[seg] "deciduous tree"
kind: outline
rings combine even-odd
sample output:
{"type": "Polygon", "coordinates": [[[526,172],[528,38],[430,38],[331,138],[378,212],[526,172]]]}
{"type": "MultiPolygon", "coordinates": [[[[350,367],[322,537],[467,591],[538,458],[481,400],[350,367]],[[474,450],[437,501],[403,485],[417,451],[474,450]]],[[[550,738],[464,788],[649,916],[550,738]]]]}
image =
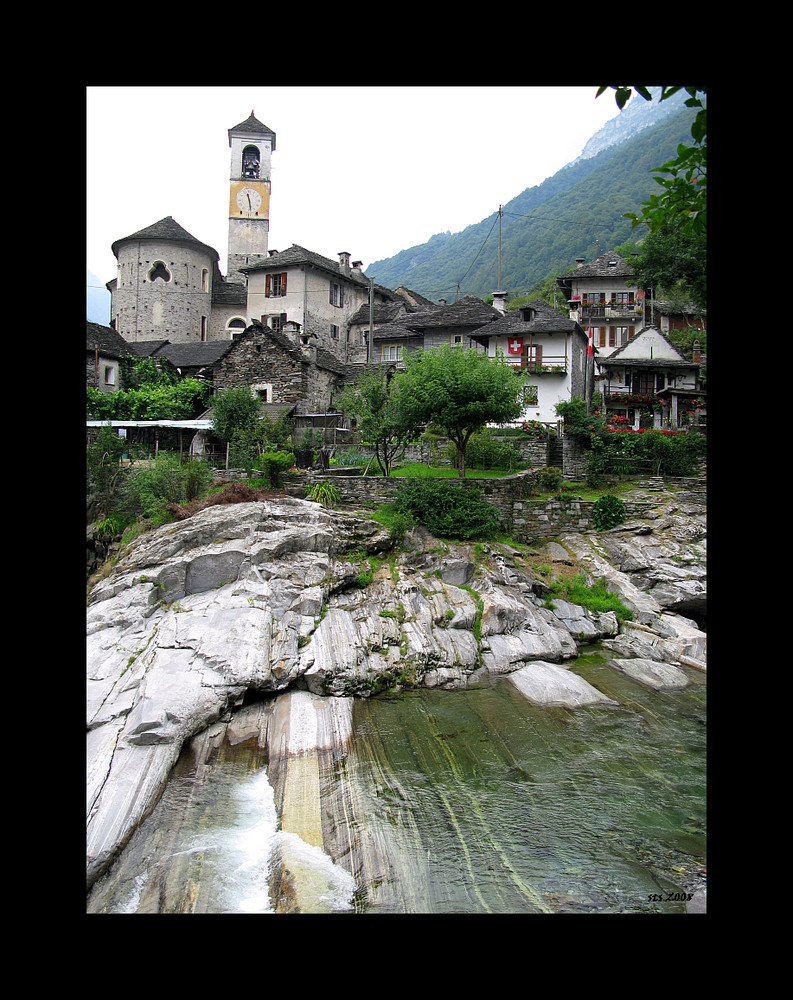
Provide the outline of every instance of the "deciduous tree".
{"type": "Polygon", "coordinates": [[[517,419],[521,416],[524,381],[520,373],[500,355],[494,358],[474,349],[470,350],[445,345],[441,347],[408,354],[405,360],[405,371],[398,374],[400,404],[410,423],[416,425],[438,423],[457,447],[459,477],[465,478],[465,453],[471,435],[481,430],[489,423],[501,423],[517,419]]]}
{"type": "Polygon", "coordinates": [[[367,369],[353,385],[348,386],[336,400],[336,405],[344,412],[355,419],[357,429],[362,440],[373,445],[377,461],[384,475],[389,476],[393,460],[399,452],[416,434],[415,427],[400,404],[398,385],[391,372],[383,370],[367,369]]]}

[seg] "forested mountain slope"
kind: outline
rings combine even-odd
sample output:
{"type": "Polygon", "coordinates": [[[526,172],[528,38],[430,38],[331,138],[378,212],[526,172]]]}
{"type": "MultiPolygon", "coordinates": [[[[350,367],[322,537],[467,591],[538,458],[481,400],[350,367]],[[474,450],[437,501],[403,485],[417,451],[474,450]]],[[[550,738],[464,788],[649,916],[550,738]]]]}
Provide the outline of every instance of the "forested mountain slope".
{"type": "MultiPolygon", "coordinates": [[[[545,278],[572,269],[578,256],[594,259],[597,244],[601,252],[646,234],[644,228],[634,231],[623,213],[640,211],[640,203],[661,190],[651,171],[673,157],[679,143],[690,144],[694,110],[684,109],[625,141],[612,145],[590,158],[576,160],[539,185],[526,190],[502,206],[501,235],[501,287],[514,295],[523,294],[545,278]]],[[[498,208],[491,216],[455,234],[437,234],[424,243],[370,265],[366,272],[377,283],[394,289],[402,284],[436,301],[441,297],[450,301],[469,293],[483,298],[498,289],[498,208]]]]}

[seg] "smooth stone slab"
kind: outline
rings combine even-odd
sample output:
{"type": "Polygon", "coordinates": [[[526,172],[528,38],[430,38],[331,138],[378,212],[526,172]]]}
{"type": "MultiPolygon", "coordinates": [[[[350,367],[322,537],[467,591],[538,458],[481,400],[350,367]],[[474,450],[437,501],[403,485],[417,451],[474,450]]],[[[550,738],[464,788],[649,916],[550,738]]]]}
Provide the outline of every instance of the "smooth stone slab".
{"type": "Polygon", "coordinates": [[[617,668],[636,680],[654,689],[683,688],[689,684],[689,680],[684,671],[672,665],[649,659],[637,658],[619,658],[611,661],[617,668]]]}
{"type": "Polygon", "coordinates": [[[574,708],[595,704],[609,705],[613,706],[618,704],[608,698],[581,677],[558,665],[542,661],[535,661],[508,675],[509,679],[526,698],[535,704],[543,706],[558,706],[574,708]]]}

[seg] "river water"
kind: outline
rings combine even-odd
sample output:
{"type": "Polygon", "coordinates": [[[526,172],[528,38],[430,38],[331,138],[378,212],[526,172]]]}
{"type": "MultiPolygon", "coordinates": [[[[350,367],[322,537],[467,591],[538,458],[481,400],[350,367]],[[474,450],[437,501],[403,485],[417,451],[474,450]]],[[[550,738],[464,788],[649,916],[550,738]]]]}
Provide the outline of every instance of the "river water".
{"type": "Polygon", "coordinates": [[[691,682],[686,689],[660,692],[645,687],[608,664],[606,651],[594,646],[584,649],[571,668],[616,702],[620,707],[542,708],[529,703],[507,677],[494,678],[489,686],[461,693],[421,690],[349,703],[351,734],[342,744],[275,760],[273,746],[252,734],[273,706],[257,702],[239,709],[238,736],[186,747],[156,808],[88,898],[90,913],[539,913],[684,913],[686,896],[704,884],[706,845],[706,688],[704,674],[687,670],[691,682]]]}

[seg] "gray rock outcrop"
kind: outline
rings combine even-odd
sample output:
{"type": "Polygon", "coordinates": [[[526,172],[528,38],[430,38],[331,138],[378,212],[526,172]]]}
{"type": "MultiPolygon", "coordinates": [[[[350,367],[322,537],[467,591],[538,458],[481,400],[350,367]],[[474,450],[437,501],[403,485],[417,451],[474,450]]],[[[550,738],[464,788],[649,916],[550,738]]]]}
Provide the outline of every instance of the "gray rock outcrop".
{"type": "Polygon", "coordinates": [[[87,840],[89,886],[103,873],[155,804],[185,741],[231,713],[247,697],[297,690],[324,697],[350,698],[418,685],[454,690],[477,686],[491,674],[510,674],[519,690],[540,703],[576,706],[609,701],[562,666],[578,654],[577,642],[614,641],[615,666],[633,658],[652,663],[693,661],[704,669],[704,636],[689,622],[684,629],[624,571],[613,568],[593,537],[573,536],[561,540],[569,553],[594,576],[605,576],[636,609],[637,630],[626,636],[612,613],[596,614],[561,600],[546,608],[543,588],[503,546],[483,565],[469,546],[442,545],[418,528],[397,554],[383,526],[364,517],[327,510],[315,502],[287,498],[214,506],[138,538],[90,591],[87,612],[87,840]]]}

